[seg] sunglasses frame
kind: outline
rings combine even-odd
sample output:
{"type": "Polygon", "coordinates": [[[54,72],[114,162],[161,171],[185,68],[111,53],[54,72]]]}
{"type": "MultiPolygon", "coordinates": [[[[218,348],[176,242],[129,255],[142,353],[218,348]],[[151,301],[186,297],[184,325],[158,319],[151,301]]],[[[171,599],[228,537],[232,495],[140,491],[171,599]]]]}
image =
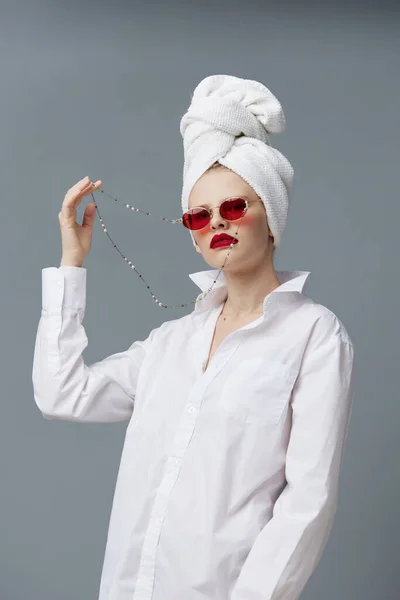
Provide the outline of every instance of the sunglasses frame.
{"type": "MultiPolygon", "coordinates": [[[[208,208],[201,206],[192,207],[192,208],[188,210],[193,210],[197,208],[204,210],[208,212],[209,218],[208,222],[202,227],[198,229],[191,229],[186,226],[183,221],[183,217],[177,220],[177,222],[182,223],[185,228],[191,231],[199,231],[208,225],[209,225],[213,215],[213,209],[218,208],[221,218],[229,222],[232,222],[243,218],[247,211],[250,203],[263,202],[261,199],[255,200],[248,200],[247,198],[243,198],[239,196],[232,196],[234,197],[227,198],[219,205],[212,207],[208,208]],[[241,216],[234,219],[227,219],[221,215],[220,209],[223,204],[228,201],[233,200],[239,198],[245,202],[245,207],[241,216]]],[[[187,210],[184,214],[186,214],[187,210]]]]}

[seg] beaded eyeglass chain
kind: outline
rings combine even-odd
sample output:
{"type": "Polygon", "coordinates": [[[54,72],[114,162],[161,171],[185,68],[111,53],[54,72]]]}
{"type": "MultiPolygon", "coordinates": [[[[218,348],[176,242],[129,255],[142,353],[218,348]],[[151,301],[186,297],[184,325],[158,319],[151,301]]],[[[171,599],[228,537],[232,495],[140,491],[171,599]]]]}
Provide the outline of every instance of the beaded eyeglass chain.
{"type": "MultiPolygon", "coordinates": [[[[221,268],[209,289],[198,296],[196,300],[182,305],[167,305],[162,303],[152,292],[152,291],[142,275],[131,261],[124,256],[110,236],[106,227],[105,226],[92,192],[91,193],[103,231],[110,240],[114,247],[119,253],[124,260],[129,265],[131,269],[135,271],[146,287],[155,303],[160,307],[167,308],[182,308],[196,303],[207,295],[213,288],[219,276],[222,271],[231,252],[234,242],[230,244],[228,253],[221,268]]],[[[172,220],[165,217],[156,216],[139,208],[124,203],[124,206],[128,209],[136,212],[140,212],[148,216],[152,216],[173,224],[177,223],[182,224],[182,218],[172,220]]],[[[246,200],[246,207],[240,220],[238,228],[232,237],[236,237],[242,220],[247,211],[248,205],[246,200]]],[[[98,191],[106,195],[116,202],[120,202],[120,200],[112,196],[102,189],[97,190],[98,191]]]]}

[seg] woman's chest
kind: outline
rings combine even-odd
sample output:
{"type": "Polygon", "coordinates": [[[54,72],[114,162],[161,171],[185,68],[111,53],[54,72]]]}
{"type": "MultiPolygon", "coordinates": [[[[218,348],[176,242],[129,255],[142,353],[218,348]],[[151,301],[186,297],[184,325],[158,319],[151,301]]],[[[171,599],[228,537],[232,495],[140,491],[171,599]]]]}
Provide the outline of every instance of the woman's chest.
{"type": "Polygon", "coordinates": [[[216,325],[209,352],[207,360],[204,368],[204,372],[206,371],[211,360],[221,344],[226,338],[229,334],[238,329],[238,327],[226,326],[222,326],[216,325]]]}
{"type": "Polygon", "coordinates": [[[198,418],[198,425],[220,419],[230,423],[265,426],[276,423],[288,406],[293,385],[297,375],[301,351],[301,345],[295,336],[272,322],[262,323],[244,329],[245,322],[221,322],[217,319],[193,330],[187,336],[165,335],[148,353],[140,375],[136,392],[135,409],[136,417],[143,422],[148,420],[152,427],[166,426],[172,436],[175,427],[198,418]]]}
{"type": "Polygon", "coordinates": [[[237,321],[233,322],[217,321],[212,338],[211,345],[209,351],[207,360],[203,372],[207,372],[206,371],[214,355],[224,340],[232,333],[238,330],[242,327],[253,321],[256,317],[252,317],[245,320],[237,321]]]}
{"type": "Polygon", "coordinates": [[[237,437],[254,428],[268,430],[275,427],[289,408],[291,394],[298,370],[272,344],[272,340],[249,337],[237,338],[233,336],[231,344],[225,339],[236,330],[229,327],[216,327],[213,339],[203,350],[189,344],[179,352],[176,348],[165,354],[162,362],[151,369],[151,376],[144,370],[136,398],[136,414],[147,432],[162,434],[163,439],[171,441],[181,431],[188,431],[195,424],[199,433],[209,431],[218,424],[220,432],[226,431],[237,437]],[[199,367],[208,352],[207,368],[199,367]],[[225,341],[224,347],[218,353],[218,348],[225,341]],[[179,363],[179,373],[176,367],[179,363]]]}

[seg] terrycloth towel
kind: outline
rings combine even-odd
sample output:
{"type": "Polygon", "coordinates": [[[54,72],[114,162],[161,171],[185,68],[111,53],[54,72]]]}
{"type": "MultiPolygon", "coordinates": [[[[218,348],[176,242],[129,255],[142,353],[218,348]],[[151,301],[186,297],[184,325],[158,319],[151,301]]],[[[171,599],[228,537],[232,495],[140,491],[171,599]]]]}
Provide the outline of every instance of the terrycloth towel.
{"type": "Polygon", "coordinates": [[[279,246],[282,234],[286,225],[294,173],[293,167],[281,152],[271,146],[268,133],[281,133],[285,128],[286,123],[281,104],[268,88],[256,81],[244,79],[228,75],[213,75],[205,78],[198,84],[193,93],[190,106],[180,121],[180,131],[183,138],[184,152],[183,186],[182,193],[182,212],[187,211],[190,191],[198,178],[217,160],[243,178],[263,201],[266,209],[269,226],[274,237],[274,248],[279,246]]]}

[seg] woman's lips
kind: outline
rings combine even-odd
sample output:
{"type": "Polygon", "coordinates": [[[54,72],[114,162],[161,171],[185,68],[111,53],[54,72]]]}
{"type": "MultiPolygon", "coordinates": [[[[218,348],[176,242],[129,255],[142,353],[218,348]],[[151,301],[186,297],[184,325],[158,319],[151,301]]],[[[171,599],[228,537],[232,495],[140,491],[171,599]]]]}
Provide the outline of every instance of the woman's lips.
{"type": "Polygon", "coordinates": [[[220,247],[229,246],[233,241],[234,245],[238,243],[238,240],[233,238],[231,239],[225,239],[215,242],[211,248],[211,249],[215,249],[220,247]]]}

